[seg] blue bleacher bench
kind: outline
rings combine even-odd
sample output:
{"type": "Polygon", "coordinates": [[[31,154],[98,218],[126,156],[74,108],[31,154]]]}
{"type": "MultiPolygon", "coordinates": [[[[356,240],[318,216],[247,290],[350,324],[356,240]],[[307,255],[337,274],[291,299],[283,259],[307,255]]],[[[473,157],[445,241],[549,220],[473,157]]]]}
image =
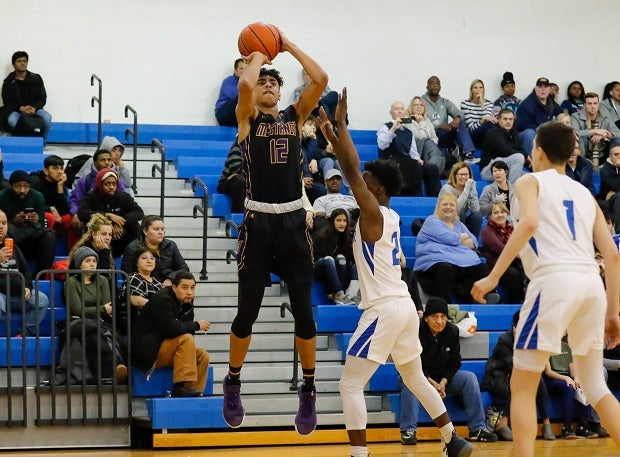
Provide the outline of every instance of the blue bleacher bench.
{"type": "Polygon", "coordinates": [[[43,169],[43,165],[44,159],[50,154],[26,154],[15,153],[11,154],[3,154],[4,174],[7,179],[14,170],[24,170],[28,172],[39,170],[43,169]]]}
{"type": "MultiPolygon", "coordinates": [[[[10,339],[11,351],[11,364],[15,367],[22,367],[22,349],[25,343],[26,351],[26,366],[36,366],[37,349],[36,342],[36,337],[18,337],[6,338],[4,337],[0,339],[0,367],[7,367],[8,363],[8,345],[10,339]]],[[[58,336],[52,340],[48,335],[47,337],[39,337],[39,362],[40,366],[51,366],[52,353],[56,359],[58,352],[58,336]]]]}
{"type": "Polygon", "coordinates": [[[181,156],[174,160],[178,178],[190,179],[196,175],[220,175],[223,168],[224,167],[225,157],[203,157],[181,156]]]}
{"type": "Polygon", "coordinates": [[[223,399],[222,395],[217,397],[167,398],[150,398],[146,400],[148,414],[151,419],[153,429],[175,429],[198,428],[229,428],[222,415],[223,399]]]}
{"type": "Polygon", "coordinates": [[[226,157],[232,144],[232,141],[202,140],[182,140],[164,139],[162,142],[166,151],[166,160],[173,160],[180,156],[213,157],[226,157]]]}
{"type": "Polygon", "coordinates": [[[8,154],[42,154],[44,149],[43,138],[39,137],[26,137],[4,136],[0,136],[0,149],[5,157],[8,154]]]}
{"type": "MultiPolygon", "coordinates": [[[[132,391],[134,397],[166,397],[167,393],[172,390],[173,371],[172,368],[157,368],[151,373],[148,379],[142,371],[132,366],[132,391]]],[[[213,367],[209,365],[207,382],[203,394],[207,396],[213,395],[213,367]]]]}

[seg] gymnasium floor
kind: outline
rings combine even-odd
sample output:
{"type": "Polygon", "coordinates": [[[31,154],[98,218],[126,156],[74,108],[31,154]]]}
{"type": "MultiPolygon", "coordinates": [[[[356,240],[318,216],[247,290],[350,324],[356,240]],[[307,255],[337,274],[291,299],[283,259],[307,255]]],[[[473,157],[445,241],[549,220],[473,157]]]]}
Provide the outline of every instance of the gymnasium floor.
{"type": "MultiPolygon", "coordinates": [[[[49,456],[86,457],[211,457],[219,456],[226,457],[333,457],[348,456],[349,447],[345,445],[308,445],[300,446],[258,447],[230,449],[142,450],[103,450],[69,451],[64,450],[33,452],[1,452],[0,456],[38,457],[49,456]]],[[[610,438],[589,440],[558,440],[551,442],[536,440],[536,457],[603,457],[620,456],[620,451],[610,438]]],[[[403,446],[398,443],[380,444],[370,444],[371,457],[436,457],[441,455],[441,444],[437,442],[424,442],[414,446],[403,446]]],[[[504,442],[493,443],[475,444],[474,457],[513,457],[512,443],[504,442]]]]}

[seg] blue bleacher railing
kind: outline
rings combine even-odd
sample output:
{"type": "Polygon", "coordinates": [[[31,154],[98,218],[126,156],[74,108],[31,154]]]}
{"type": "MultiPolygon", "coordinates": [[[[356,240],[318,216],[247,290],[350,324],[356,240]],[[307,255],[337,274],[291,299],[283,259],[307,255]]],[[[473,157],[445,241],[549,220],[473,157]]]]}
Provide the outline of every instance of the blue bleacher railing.
{"type": "Polygon", "coordinates": [[[102,134],[102,81],[96,74],[92,74],[90,78],[90,83],[91,87],[94,86],[95,79],[98,83],[98,96],[92,96],[91,101],[91,107],[94,107],[96,101],[98,105],[98,112],[97,135],[97,146],[101,146],[102,134]]]}
{"type": "Polygon", "coordinates": [[[129,111],[133,112],[133,129],[127,128],[125,131],[125,140],[128,141],[129,139],[129,135],[131,135],[133,139],[132,145],[133,153],[133,173],[132,188],[134,192],[134,195],[137,195],[137,151],[138,129],[138,115],[134,108],[129,105],[125,105],[124,112],[125,118],[129,118],[129,111]]]}
{"type": "MultiPolygon", "coordinates": [[[[160,164],[153,164],[151,172],[153,178],[155,175],[156,171],[159,171],[161,175],[160,188],[160,216],[164,218],[164,205],[165,183],[166,155],[166,150],[164,146],[159,139],[153,138],[151,142],[151,152],[155,153],[156,149],[161,155],[160,164]]],[[[134,177],[134,183],[135,181],[135,175],[134,177]]]]}
{"type": "Polygon", "coordinates": [[[193,219],[197,218],[199,212],[202,216],[203,220],[202,247],[202,267],[200,273],[200,280],[208,280],[207,263],[207,245],[208,223],[208,210],[209,206],[208,201],[208,187],[199,177],[195,176],[192,181],[192,189],[195,194],[198,185],[203,189],[203,194],[201,204],[195,204],[193,208],[193,219]]]}

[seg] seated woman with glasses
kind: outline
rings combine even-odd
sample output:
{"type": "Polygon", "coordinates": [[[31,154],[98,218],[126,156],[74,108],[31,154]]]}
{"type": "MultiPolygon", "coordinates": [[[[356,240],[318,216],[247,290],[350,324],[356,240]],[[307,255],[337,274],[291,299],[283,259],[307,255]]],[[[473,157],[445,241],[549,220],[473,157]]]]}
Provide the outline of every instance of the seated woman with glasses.
{"type": "Polygon", "coordinates": [[[443,185],[439,193],[439,197],[446,194],[450,194],[456,197],[458,216],[460,220],[477,239],[480,234],[482,223],[482,218],[476,185],[470,165],[465,162],[458,162],[452,167],[447,183],[443,185]]]}

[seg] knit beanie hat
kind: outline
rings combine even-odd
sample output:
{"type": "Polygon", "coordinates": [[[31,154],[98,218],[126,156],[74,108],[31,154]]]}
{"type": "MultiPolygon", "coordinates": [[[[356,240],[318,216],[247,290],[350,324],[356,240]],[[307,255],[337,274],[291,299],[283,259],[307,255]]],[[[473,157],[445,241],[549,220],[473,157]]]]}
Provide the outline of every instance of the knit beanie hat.
{"type": "Polygon", "coordinates": [[[503,75],[503,76],[502,80],[500,84],[502,88],[506,85],[512,83],[510,84],[515,84],[513,73],[509,72],[505,72],[503,75]]]}
{"type": "Polygon", "coordinates": [[[437,297],[429,299],[426,305],[424,310],[423,317],[427,317],[434,314],[438,313],[442,313],[448,316],[448,306],[445,300],[437,297]]]}
{"type": "Polygon", "coordinates": [[[76,269],[80,269],[82,263],[87,257],[94,256],[98,263],[99,257],[96,251],[91,248],[87,246],[82,246],[74,251],[73,256],[73,263],[76,269]]]}
{"type": "Polygon", "coordinates": [[[9,178],[9,182],[11,185],[18,182],[25,182],[29,183],[31,182],[29,174],[25,171],[23,170],[16,170],[11,173],[11,174],[9,178]]]}
{"type": "Polygon", "coordinates": [[[107,178],[111,176],[116,178],[117,182],[119,181],[119,177],[117,172],[110,168],[103,168],[97,173],[95,183],[95,189],[103,194],[103,181],[107,178]]]}

